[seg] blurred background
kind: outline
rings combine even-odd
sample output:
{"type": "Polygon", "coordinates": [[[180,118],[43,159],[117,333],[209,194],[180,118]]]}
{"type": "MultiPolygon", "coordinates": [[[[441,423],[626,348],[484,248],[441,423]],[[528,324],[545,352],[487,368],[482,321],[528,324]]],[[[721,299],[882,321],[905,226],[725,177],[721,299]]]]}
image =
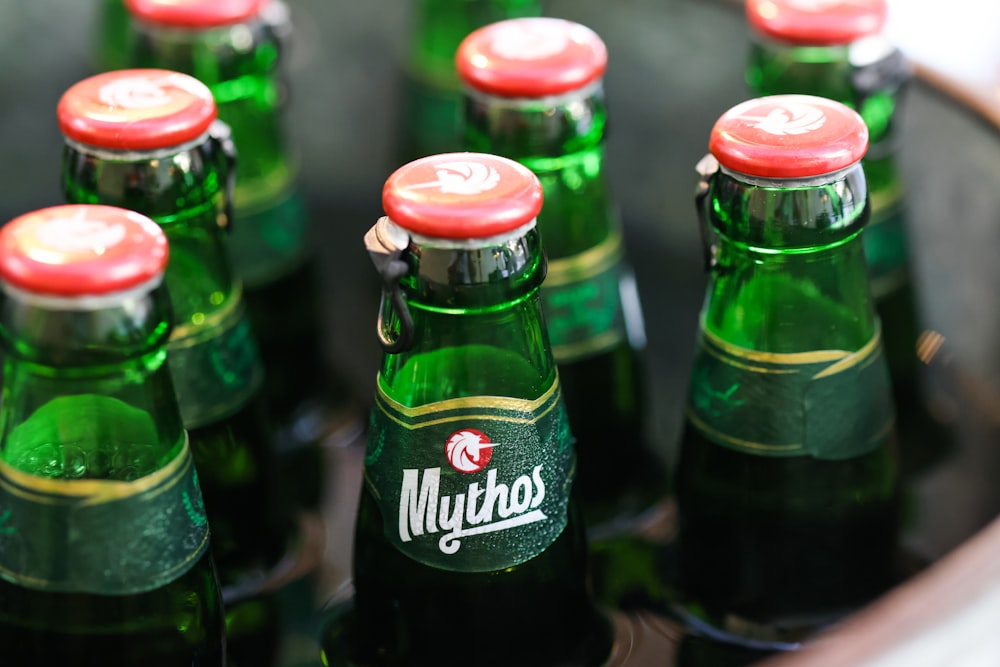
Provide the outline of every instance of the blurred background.
{"type": "MultiPolygon", "coordinates": [[[[990,39],[1000,22],[1000,9],[975,0],[948,3],[946,11],[930,1],[894,0],[889,33],[918,62],[921,77],[909,90],[903,111],[900,154],[910,197],[910,245],[925,324],[946,339],[930,371],[938,409],[948,418],[959,445],[953,458],[921,479],[911,541],[932,558],[942,555],[969,537],[1000,513],[1000,449],[992,445],[1000,431],[1000,262],[995,261],[1000,243],[1000,146],[995,82],[1000,80],[1000,40],[990,39]]],[[[719,114],[748,96],[742,78],[748,39],[739,2],[701,0],[549,0],[547,13],[590,25],[606,41],[611,59],[605,81],[611,117],[607,164],[626,222],[626,236],[647,315],[649,376],[656,405],[650,426],[668,461],[679,426],[694,333],[704,287],[693,202],[694,166],[706,151],[709,131],[719,114]]],[[[381,214],[381,184],[397,166],[402,76],[412,26],[406,0],[288,0],[295,31],[286,62],[290,94],[287,119],[323,260],[327,351],[360,396],[370,396],[379,356],[373,329],[377,310],[375,277],[361,243],[363,234],[381,214]]],[[[60,202],[58,178],[61,141],[54,108],[65,88],[96,71],[97,0],[0,0],[0,220],[34,209],[60,202]]]]}

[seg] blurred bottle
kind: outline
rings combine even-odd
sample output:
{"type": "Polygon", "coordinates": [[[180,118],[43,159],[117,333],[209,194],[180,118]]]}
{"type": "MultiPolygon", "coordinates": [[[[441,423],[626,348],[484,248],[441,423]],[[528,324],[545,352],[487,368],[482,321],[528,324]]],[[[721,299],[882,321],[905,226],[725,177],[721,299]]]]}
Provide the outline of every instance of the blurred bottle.
{"type": "Polygon", "coordinates": [[[329,438],[351,438],[362,428],[361,416],[342,381],[327,361],[321,335],[319,277],[315,243],[311,244],[308,213],[297,185],[297,167],[287,139],[282,114],[288,92],[279,66],[291,29],[287,6],[279,0],[125,0],[132,18],[130,66],[168,69],[192,75],[212,89],[220,119],[229,125],[240,156],[234,203],[234,224],[229,240],[233,265],[244,283],[247,308],[268,377],[265,393],[273,422],[278,429],[279,462],[286,494],[302,505],[313,509],[320,503],[325,466],[319,441],[329,438]]]}
{"type": "Polygon", "coordinates": [[[0,339],[4,353],[0,443],[0,637],[5,665],[77,665],[81,667],[192,665],[222,667],[227,664],[221,599],[209,545],[209,526],[167,363],[166,347],[172,324],[170,301],[162,279],[168,256],[167,239],[153,222],[134,212],[103,206],[61,206],[36,211],[14,219],[0,230],[0,339]]]}
{"type": "Polygon", "coordinates": [[[190,76],[163,70],[116,70],[83,80],[67,90],[57,106],[58,121],[65,138],[62,166],[62,185],[68,202],[107,204],[137,210],[160,224],[170,242],[171,256],[165,276],[173,304],[173,331],[166,349],[184,425],[188,431],[213,533],[213,546],[226,605],[230,655],[236,665],[271,665],[277,653],[281,621],[272,582],[290,545],[292,517],[278,490],[267,412],[263,402],[264,372],[242,298],[242,284],[231,268],[224,244],[230,216],[235,157],[227,126],[216,120],[216,108],[209,88],[190,76]]]}
{"type": "Polygon", "coordinates": [[[625,254],[622,224],[602,166],[607,115],[602,77],[608,60],[605,45],[598,35],[581,24],[554,18],[525,18],[498,22],[474,31],[459,46],[456,65],[465,87],[464,120],[466,148],[513,158],[534,171],[543,186],[545,204],[537,219],[546,250],[548,270],[540,297],[579,458],[576,486],[593,551],[597,597],[621,607],[650,595],[656,583],[639,562],[653,563],[656,540],[648,540],[644,551],[639,533],[662,535],[669,531],[655,530],[666,515],[666,464],[655,453],[645,430],[646,386],[641,358],[646,336],[634,274],[625,254]]]}
{"type": "Polygon", "coordinates": [[[411,37],[408,57],[402,68],[403,96],[400,115],[399,162],[404,163],[419,157],[462,149],[461,116],[462,87],[455,69],[455,55],[460,42],[475,29],[503,19],[541,15],[545,0],[413,0],[410,12],[411,37]]]}
{"type": "Polygon", "coordinates": [[[675,580],[679,611],[694,633],[744,649],[783,650],[870,601],[896,583],[899,486],[891,389],[878,320],[874,313],[860,235],[868,217],[866,181],[860,162],[867,146],[867,130],[860,116],[840,103],[818,97],[789,95],[754,99],[730,109],[714,124],[709,145],[711,153],[698,165],[702,178],[698,201],[710,273],[691,376],[688,407],[674,480],[680,520],[675,580]]]}
{"type": "Polygon", "coordinates": [[[492,155],[461,153],[427,157],[403,166],[389,177],[382,194],[386,216],[366,234],[366,243],[385,285],[378,331],[386,352],[378,378],[355,533],[353,613],[325,631],[324,658],[330,665],[345,657],[353,665],[604,665],[611,649],[611,626],[589,599],[585,581],[587,554],[583,525],[571,492],[576,460],[558,377],[544,327],[537,293],[546,269],[536,218],[543,195],[537,177],[518,163],[492,155]],[[455,630],[471,623],[487,632],[455,630]]]}
{"type": "Polygon", "coordinates": [[[96,4],[96,30],[93,68],[98,71],[104,71],[123,68],[128,64],[128,50],[129,16],[124,0],[94,0],[96,4]]]}
{"type": "Polygon", "coordinates": [[[746,75],[748,85],[755,96],[789,93],[814,95],[834,99],[856,110],[866,122],[870,135],[870,147],[862,162],[868,183],[871,218],[862,236],[876,310],[881,320],[885,350],[893,384],[904,473],[921,472],[942,457],[948,444],[944,431],[929,414],[916,348],[920,328],[919,301],[912,278],[907,229],[905,188],[897,161],[900,104],[912,71],[902,54],[884,38],[883,29],[887,14],[886,0],[828,0],[805,3],[800,0],[747,0],[746,14],[752,37],[746,75]]]}

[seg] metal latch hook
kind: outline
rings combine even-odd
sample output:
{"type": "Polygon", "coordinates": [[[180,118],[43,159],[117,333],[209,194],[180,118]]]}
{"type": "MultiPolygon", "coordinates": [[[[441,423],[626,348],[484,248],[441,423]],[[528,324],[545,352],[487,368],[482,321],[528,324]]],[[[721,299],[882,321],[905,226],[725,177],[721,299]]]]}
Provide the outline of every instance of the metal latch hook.
{"type": "Polygon", "coordinates": [[[375,267],[383,282],[383,294],[387,296],[400,321],[399,334],[395,341],[389,339],[385,332],[384,320],[385,298],[381,299],[376,328],[380,343],[384,351],[391,354],[402,352],[411,346],[414,334],[413,321],[398,281],[410,270],[408,264],[400,258],[408,246],[409,238],[400,228],[392,224],[387,217],[381,217],[365,235],[364,240],[365,246],[375,267]]]}
{"type": "Polygon", "coordinates": [[[226,174],[224,188],[224,205],[223,215],[225,219],[218,221],[219,226],[231,234],[234,221],[235,192],[237,173],[237,151],[230,126],[223,121],[214,120],[209,129],[209,137],[219,148],[226,160],[226,174]]]}
{"type": "Polygon", "coordinates": [[[702,246],[704,271],[710,271],[716,267],[718,260],[718,251],[717,238],[712,228],[707,209],[708,196],[710,191],[711,182],[720,169],[719,163],[712,154],[706,154],[697,164],[695,169],[699,177],[695,192],[695,204],[698,218],[700,235],[702,246]]]}

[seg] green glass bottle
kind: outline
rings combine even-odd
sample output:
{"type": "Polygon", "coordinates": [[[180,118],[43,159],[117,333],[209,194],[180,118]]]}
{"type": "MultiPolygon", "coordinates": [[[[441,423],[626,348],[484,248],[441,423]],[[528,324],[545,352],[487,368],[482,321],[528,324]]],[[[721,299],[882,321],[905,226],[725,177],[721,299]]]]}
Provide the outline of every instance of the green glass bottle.
{"type": "Polygon", "coordinates": [[[234,223],[229,243],[233,264],[245,287],[245,300],[268,377],[265,393],[275,426],[286,493],[301,504],[314,509],[320,501],[324,469],[319,440],[353,432],[362,419],[340,378],[326,361],[321,335],[318,267],[314,244],[310,243],[308,211],[297,185],[297,169],[282,116],[287,93],[281,70],[281,55],[291,30],[287,6],[279,0],[125,0],[132,19],[130,66],[168,69],[192,75],[212,89],[220,119],[229,125],[240,156],[234,203],[234,223]]]}
{"type": "Polygon", "coordinates": [[[725,112],[711,131],[710,154],[698,166],[703,178],[698,195],[710,272],[692,369],[687,409],[674,480],[679,514],[679,531],[674,578],[679,610],[696,633],[744,647],[784,649],[881,594],[893,584],[897,545],[899,488],[892,395],[877,316],[873,309],[861,236],[868,214],[866,180],[860,161],[867,147],[867,130],[860,116],[840,103],[819,97],[788,95],[752,99],[725,112]]]}
{"type": "Polygon", "coordinates": [[[104,71],[121,68],[126,65],[128,57],[128,50],[129,16],[123,0],[97,0],[97,8],[95,46],[95,66],[98,71],[104,71]]]}
{"type": "Polygon", "coordinates": [[[492,155],[459,153],[425,157],[399,168],[387,181],[382,194],[386,214],[366,235],[366,244],[386,284],[378,329],[386,353],[379,373],[368,438],[354,549],[354,608],[349,629],[331,628],[326,634],[342,643],[323,645],[328,665],[342,655],[355,665],[600,665],[608,658],[611,644],[610,625],[589,598],[585,582],[587,554],[583,525],[573,501],[574,448],[537,296],[546,266],[535,220],[543,198],[538,178],[518,163],[492,155]]]}
{"type": "Polygon", "coordinates": [[[429,155],[461,150],[463,146],[461,127],[462,86],[455,69],[455,55],[460,42],[475,29],[500,20],[521,17],[540,16],[543,11],[544,0],[416,0],[411,4],[409,56],[403,66],[403,97],[400,118],[399,156],[402,162],[429,155]]]}
{"type": "Polygon", "coordinates": [[[887,16],[886,0],[829,0],[807,3],[794,0],[749,0],[746,4],[747,21],[752,33],[746,76],[752,95],[807,94],[834,99],[858,111],[869,128],[870,147],[862,162],[868,184],[871,217],[863,237],[876,310],[882,322],[884,343],[898,414],[903,472],[925,470],[945,452],[945,436],[928,411],[915,347],[920,330],[919,297],[914,287],[909,254],[904,185],[897,159],[899,110],[911,72],[904,56],[886,40],[882,32],[887,16]]]}
{"type": "Polygon", "coordinates": [[[168,259],[167,240],[156,225],[138,213],[105,206],[59,206],[26,213],[0,228],[0,339],[3,351],[3,399],[0,411],[0,637],[5,665],[71,665],[83,667],[226,666],[222,604],[209,545],[209,527],[167,363],[166,345],[172,327],[170,299],[161,279],[168,259]]]}
{"type": "Polygon", "coordinates": [[[638,603],[655,594],[656,579],[642,563],[652,564],[657,540],[640,539],[638,535],[667,535],[669,531],[653,530],[666,517],[666,463],[656,455],[645,428],[646,388],[641,358],[646,335],[634,275],[625,253],[621,220],[603,168],[607,115],[602,79],[607,63],[607,50],[599,36],[584,25],[557,18],[523,18],[497,22],[474,31],[459,46],[455,63],[465,87],[463,115],[467,148],[512,158],[531,169],[542,182],[545,204],[537,219],[547,253],[547,274],[540,297],[579,458],[576,484],[591,543],[594,590],[601,600],[620,607],[638,603]]]}
{"type": "Polygon", "coordinates": [[[216,108],[209,88],[190,76],[165,70],[139,69],[107,72],[78,82],[63,94],[56,112],[65,140],[62,164],[62,188],[70,203],[101,203],[136,210],[160,224],[171,244],[171,258],[164,277],[173,301],[174,327],[166,349],[180,408],[202,484],[230,626],[230,653],[239,665],[268,664],[275,653],[280,622],[273,611],[247,628],[241,608],[267,602],[266,583],[290,547],[292,517],[278,493],[269,425],[263,400],[264,374],[242,298],[242,285],[232,270],[225,246],[235,157],[226,125],[216,120],[216,108]]]}

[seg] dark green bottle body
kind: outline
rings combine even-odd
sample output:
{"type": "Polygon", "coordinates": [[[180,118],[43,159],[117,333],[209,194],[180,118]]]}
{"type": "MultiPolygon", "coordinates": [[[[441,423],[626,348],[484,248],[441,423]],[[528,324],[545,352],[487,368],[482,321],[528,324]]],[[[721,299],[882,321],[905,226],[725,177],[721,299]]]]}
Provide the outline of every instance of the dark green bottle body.
{"type": "Polygon", "coordinates": [[[97,16],[96,33],[94,44],[94,63],[96,71],[108,71],[125,67],[127,60],[127,48],[129,28],[129,16],[123,0],[100,0],[97,16]]]}
{"type": "Polygon", "coordinates": [[[948,445],[942,429],[929,414],[915,345],[921,329],[920,303],[912,275],[904,185],[897,158],[898,129],[901,103],[910,74],[903,56],[880,38],[861,40],[856,44],[821,46],[787,44],[756,36],[751,42],[746,78],[750,89],[757,96],[788,93],[810,94],[834,99],[858,111],[870,130],[870,148],[862,161],[868,182],[871,217],[862,235],[876,311],[880,319],[899,420],[902,465],[907,474],[925,470],[942,456],[948,445]]]}
{"type": "MultiPolygon", "coordinates": [[[[437,450],[416,451],[417,439],[384,440],[380,434],[396,434],[387,414],[376,407],[372,415],[364,483],[356,526],[354,554],[354,608],[347,625],[328,629],[324,650],[326,656],[347,655],[351,665],[465,664],[500,665],[599,665],[605,663],[611,647],[610,625],[593,604],[586,587],[587,552],[583,524],[570,487],[546,486],[547,497],[562,498],[566,521],[557,534],[526,533],[525,540],[511,544],[505,530],[498,532],[489,553],[503,552],[503,567],[443,566],[440,553],[423,560],[392,536],[397,527],[384,517],[385,507],[372,480],[384,474],[373,466],[391,451],[433,460],[437,450]],[[481,632],[454,632],[455,623],[470,622],[487,629],[488,641],[481,632]]],[[[435,411],[421,417],[427,424],[450,419],[438,406],[468,406],[476,416],[502,397],[531,400],[545,396],[555,412],[529,419],[533,428],[555,415],[565,429],[557,375],[545,342],[536,290],[545,270],[538,233],[534,228],[525,236],[497,246],[463,250],[434,247],[433,241],[403,255],[411,270],[402,280],[415,331],[412,347],[402,353],[385,355],[379,381],[379,395],[419,413],[425,405],[435,411]]],[[[528,441],[510,433],[497,445],[509,451],[525,447],[528,441]]],[[[557,459],[553,449],[527,453],[550,466],[557,459]]],[[[448,429],[464,427],[469,419],[462,417],[448,429]]],[[[389,316],[389,330],[398,325],[394,311],[389,316]]],[[[469,489],[470,504],[481,497],[469,489]]]]}
{"type": "Polygon", "coordinates": [[[467,149],[494,153],[519,161],[534,172],[543,186],[545,203],[537,220],[548,258],[548,273],[541,290],[542,306],[580,459],[576,484],[589,531],[605,536],[630,530],[639,517],[667,494],[665,464],[656,457],[646,432],[646,385],[641,359],[645,330],[633,272],[625,255],[622,227],[603,169],[605,127],[607,114],[602,88],[593,85],[564,95],[558,100],[514,100],[467,91],[463,110],[467,149]]]}
{"type": "Polygon", "coordinates": [[[665,464],[655,456],[646,434],[646,388],[641,363],[641,349],[645,344],[645,333],[634,275],[625,255],[621,222],[603,169],[605,129],[607,114],[602,88],[589,85],[585,90],[568,93],[558,100],[512,100],[476,93],[466,94],[464,110],[466,148],[493,153],[519,161],[539,176],[546,199],[538,220],[548,258],[548,273],[541,289],[541,302],[580,458],[577,486],[588,528],[620,533],[666,494],[665,464]]]}
{"type": "Polygon", "coordinates": [[[205,83],[214,93],[220,119],[229,125],[240,157],[235,192],[233,230],[228,243],[233,268],[244,284],[244,300],[268,379],[263,391],[271,421],[275,429],[283,493],[297,505],[315,509],[322,494],[323,456],[318,442],[338,428],[359,420],[348,387],[327,361],[322,341],[317,256],[311,240],[309,212],[297,184],[297,163],[289,144],[282,111],[288,94],[279,63],[290,28],[284,3],[273,2],[258,17],[242,25],[247,33],[227,29],[175,30],[134,23],[130,44],[130,65],[140,67],[160,67],[189,74],[205,83]],[[250,49],[233,38],[236,33],[250,38],[250,49]],[[307,472],[309,477],[296,477],[296,473],[307,472]]]}
{"type": "Polygon", "coordinates": [[[773,648],[794,643],[874,599],[896,583],[899,510],[899,485],[892,396],[878,321],[872,307],[860,232],[867,216],[864,176],[857,165],[822,185],[786,182],[751,185],[723,171],[713,176],[705,210],[718,241],[692,369],[687,410],[674,477],[680,527],[673,579],[682,612],[728,636],[734,644],[758,640],[773,648]]]}
{"type": "Polygon", "coordinates": [[[462,150],[463,143],[461,125],[462,89],[455,67],[455,54],[461,41],[475,29],[501,20],[542,15],[544,2],[538,0],[418,0],[411,11],[413,24],[409,56],[402,70],[403,102],[401,109],[398,147],[399,161],[404,163],[419,157],[462,150]]]}
{"type": "Polygon", "coordinates": [[[206,552],[189,571],[166,587],[146,593],[123,596],[106,596],[78,593],[52,593],[30,590],[0,580],[0,609],[13,613],[0,613],[0,639],[4,647],[4,663],[13,667],[41,665],[71,665],[83,667],[132,667],[139,665],[154,667],[220,667],[225,665],[224,630],[210,552],[206,552]],[[184,632],[185,627],[204,626],[203,633],[184,632]]]}
{"type": "Polygon", "coordinates": [[[207,139],[174,153],[169,149],[154,160],[67,144],[63,158],[63,185],[67,200],[76,203],[104,203],[140,211],[161,225],[172,247],[165,278],[174,303],[174,330],[166,350],[212,529],[212,545],[229,623],[230,653],[242,665],[270,665],[276,654],[280,619],[275,615],[260,619],[258,627],[233,626],[233,618],[241,618],[240,607],[272,595],[261,590],[269,574],[283,558],[292,540],[292,516],[278,492],[270,425],[262,394],[265,381],[251,326],[245,312],[239,280],[232,273],[226,252],[225,233],[217,224],[224,216],[227,158],[216,141],[207,139]],[[254,643],[254,635],[274,638],[267,652],[254,643]]]}
{"type": "Polygon", "coordinates": [[[161,287],[100,309],[56,311],[4,295],[0,314],[0,334],[4,343],[3,490],[7,511],[1,514],[0,640],[4,646],[4,665],[181,665],[221,667],[226,664],[226,646],[220,590],[208,541],[203,507],[163,350],[170,331],[171,301],[161,287]],[[145,520],[150,511],[165,518],[152,524],[145,520]],[[40,506],[30,502],[37,492],[47,499],[40,506]],[[35,545],[31,556],[23,560],[25,545],[35,545]],[[14,569],[27,567],[31,576],[25,578],[14,569]]]}

